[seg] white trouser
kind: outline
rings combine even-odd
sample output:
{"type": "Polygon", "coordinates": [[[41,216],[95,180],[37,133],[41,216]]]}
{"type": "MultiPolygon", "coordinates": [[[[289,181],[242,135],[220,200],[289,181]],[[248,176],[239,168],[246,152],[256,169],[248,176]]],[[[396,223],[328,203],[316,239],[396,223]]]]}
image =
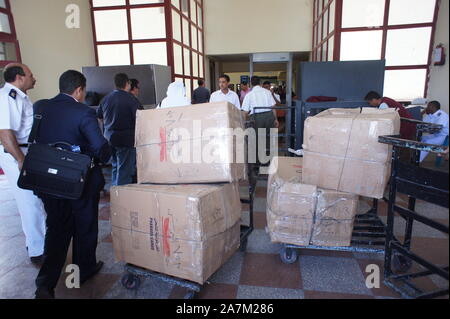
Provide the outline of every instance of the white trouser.
{"type": "MultiPolygon", "coordinates": [[[[446,136],[441,135],[437,136],[433,135],[426,135],[422,137],[422,142],[424,143],[436,145],[440,145],[439,146],[444,144],[446,137],[446,136]]],[[[420,162],[423,162],[427,156],[428,156],[429,152],[424,152],[422,151],[420,155],[420,162]]]]}
{"type": "Polygon", "coordinates": [[[32,257],[43,255],[44,251],[44,247],[46,226],[46,215],[42,201],[30,191],[21,189],[17,186],[17,183],[20,173],[17,162],[11,155],[4,152],[4,148],[0,144],[0,166],[3,170],[7,178],[18,207],[19,212],[21,217],[22,227],[26,240],[26,244],[29,256],[32,257]]]}

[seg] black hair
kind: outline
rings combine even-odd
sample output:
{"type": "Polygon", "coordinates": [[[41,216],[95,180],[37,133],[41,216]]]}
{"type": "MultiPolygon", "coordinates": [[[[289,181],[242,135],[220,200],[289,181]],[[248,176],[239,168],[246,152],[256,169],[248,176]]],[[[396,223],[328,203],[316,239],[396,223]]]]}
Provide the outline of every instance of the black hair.
{"type": "Polygon", "coordinates": [[[125,89],[126,86],[129,81],[130,81],[127,75],[123,73],[118,73],[120,74],[116,74],[114,78],[115,85],[117,89],[125,89]]]}
{"type": "Polygon", "coordinates": [[[370,101],[376,99],[380,99],[383,97],[380,94],[374,91],[370,91],[365,97],[364,100],[366,101],[370,101]]]}
{"type": "Polygon", "coordinates": [[[219,76],[219,79],[223,78],[226,79],[227,82],[230,82],[231,80],[229,76],[225,74],[223,74],[219,76]]]}
{"type": "Polygon", "coordinates": [[[60,93],[70,94],[69,95],[73,94],[76,89],[80,87],[83,89],[86,87],[86,81],[87,83],[85,76],[81,73],[77,71],[73,70],[68,70],[61,75],[59,79],[59,85],[60,93]]]}
{"type": "Polygon", "coordinates": [[[100,95],[96,92],[90,91],[86,93],[84,104],[88,106],[97,106],[99,105],[101,100],[100,95]]]}
{"type": "Polygon", "coordinates": [[[203,81],[205,80],[199,79],[198,81],[198,85],[201,86],[203,86],[205,82],[203,81]]]}
{"type": "Polygon", "coordinates": [[[438,110],[442,109],[441,108],[441,104],[437,101],[432,101],[427,104],[434,107],[438,110]]]}
{"type": "Polygon", "coordinates": [[[255,76],[254,76],[251,78],[251,82],[252,86],[257,86],[261,84],[261,79],[259,77],[255,76]]]}
{"type": "Polygon", "coordinates": [[[265,85],[271,85],[271,82],[270,81],[266,81],[262,84],[265,85]]]}
{"type": "Polygon", "coordinates": [[[130,79],[131,91],[135,89],[139,89],[139,86],[140,82],[136,79],[130,79]]]}
{"type": "Polygon", "coordinates": [[[247,81],[244,81],[240,84],[242,85],[246,85],[247,87],[248,83],[247,81]]]}
{"type": "Polygon", "coordinates": [[[16,80],[17,75],[24,76],[26,75],[24,71],[23,67],[19,66],[11,66],[13,67],[8,67],[4,72],[4,78],[5,82],[10,83],[15,82],[16,80]]]}

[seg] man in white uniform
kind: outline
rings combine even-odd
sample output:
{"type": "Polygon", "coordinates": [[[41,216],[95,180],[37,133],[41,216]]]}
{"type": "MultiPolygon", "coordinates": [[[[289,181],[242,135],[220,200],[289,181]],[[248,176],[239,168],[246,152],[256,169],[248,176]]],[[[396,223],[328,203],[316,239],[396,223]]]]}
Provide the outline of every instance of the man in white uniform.
{"type": "Polygon", "coordinates": [[[46,215],[43,204],[39,198],[34,195],[32,191],[20,189],[17,185],[18,180],[27,149],[28,138],[33,124],[33,105],[26,93],[30,89],[34,87],[36,81],[28,66],[16,63],[6,66],[4,72],[4,76],[6,84],[0,90],[0,164],[7,178],[15,198],[21,218],[23,231],[25,235],[28,252],[32,263],[40,266],[43,257],[46,226],[46,215]]]}
{"type": "Polygon", "coordinates": [[[241,108],[240,100],[238,94],[233,91],[229,89],[230,78],[229,76],[224,74],[219,77],[219,86],[220,90],[217,91],[212,94],[210,98],[210,103],[219,102],[228,102],[232,104],[237,108],[240,110],[241,108]]]}
{"type": "MultiPolygon", "coordinates": [[[[259,133],[259,129],[265,129],[266,147],[270,145],[270,129],[279,127],[276,111],[273,107],[277,104],[270,91],[262,87],[261,86],[261,79],[255,76],[251,78],[252,87],[252,91],[246,95],[242,107],[242,111],[249,115],[252,122],[254,122],[254,126],[259,140],[260,135],[259,133]],[[261,109],[258,107],[264,107],[261,109]]],[[[257,145],[259,146],[259,141],[257,141],[257,145]]]]}
{"type": "MultiPolygon", "coordinates": [[[[425,111],[424,110],[425,115],[423,121],[425,122],[442,125],[443,129],[435,134],[427,135],[422,136],[422,142],[424,143],[436,145],[444,145],[445,140],[449,133],[449,118],[448,114],[441,110],[441,104],[437,101],[431,101],[428,105],[425,111]]],[[[428,154],[428,152],[421,152],[420,158],[420,162],[424,161],[428,154]]]]}

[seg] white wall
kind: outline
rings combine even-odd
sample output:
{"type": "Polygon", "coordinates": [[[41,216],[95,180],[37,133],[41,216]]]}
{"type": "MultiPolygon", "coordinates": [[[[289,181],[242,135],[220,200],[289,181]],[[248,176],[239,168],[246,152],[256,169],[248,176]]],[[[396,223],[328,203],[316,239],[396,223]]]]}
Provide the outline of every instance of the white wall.
{"type": "Polygon", "coordinates": [[[446,65],[442,66],[431,66],[428,95],[428,100],[436,100],[441,101],[442,109],[449,113],[449,66],[450,62],[449,31],[449,0],[442,0],[441,2],[437,26],[434,47],[440,43],[444,44],[447,57],[446,65]]]}
{"type": "Polygon", "coordinates": [[[28,93],[33,100],[52,97],[58,93],[58,78],[65,70],[72,69],[81,71],[81,67],[95,65],[95,59],[89,2],[85,0],[12,0],[11,4],[23,63],[29,66],[37,79],[36,88],[28,93]],[[67,29],[65,22],[68,15],[65,11],[67,4],[75,4],[79,6],[81,15],[80,29],[67,29]]]}
{"type": "Polygon", "coordinates": [[[205,50],[207,55],[216,55],[265,52],[311,52],[312,40],[312,0],[205,0],[205,50]]]}

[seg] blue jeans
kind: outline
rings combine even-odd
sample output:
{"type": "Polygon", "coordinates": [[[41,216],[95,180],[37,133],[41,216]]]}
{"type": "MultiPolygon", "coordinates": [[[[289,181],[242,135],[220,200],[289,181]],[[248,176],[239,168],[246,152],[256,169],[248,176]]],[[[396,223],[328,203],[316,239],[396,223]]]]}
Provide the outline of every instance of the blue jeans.
{"type": "Polygon", "coordinates": [[[112,166],[112,186],[118,186],[125,185],[133,183],[133,179],[136,174],[136,148],[118,147],[112,147],[112,160],[111,158],[112,166]]]}

